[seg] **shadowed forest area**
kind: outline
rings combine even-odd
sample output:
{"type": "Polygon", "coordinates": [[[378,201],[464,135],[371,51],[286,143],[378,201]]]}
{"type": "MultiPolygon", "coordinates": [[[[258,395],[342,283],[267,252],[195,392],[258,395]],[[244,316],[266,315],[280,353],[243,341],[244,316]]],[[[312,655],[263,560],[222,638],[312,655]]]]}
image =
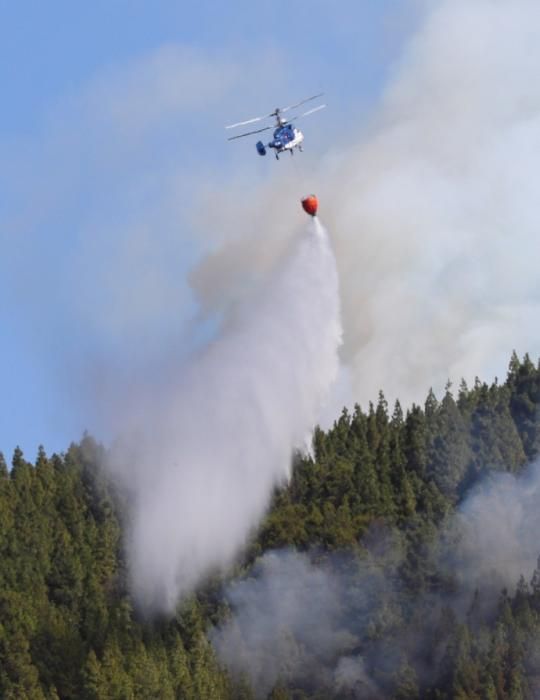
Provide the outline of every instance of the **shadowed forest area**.
{"type": "MultiPolygon", "coordinates": [[[[487,561],[478,530],[504,521],[505,489],[526,478],[525,497],[530,497],[540,445],[540,368],[526,355],[521,361],[514,353],[504,383],[449,386],[441,398],[429,391],[424,406],[389,407],[382,392],[376,404],[344,411],[329,431],[315,430],[312,456],[295,455],[290,482],[274,492],[269,513],[250,541],[234,571],[213,576],[179,607],[172,619],[147,619],[131,600],[124,544],[128,526],[124,494],[116,492],[102,468],[107,452],[89,435],[60,455],[47,456],[41,448],[34,465],[16,448],[9,467],[0,457],[0,697],[9,700],[172,698],[199,700],[397,698],[516,700],[540,698],[540,539],[532,521],[527,535],[538,548],[530,569],[521,570],[517,544],[510,564],[506,560],[511,548],[501,541],[501,557],[487,561]],[[296,584],[300,592],[277,630],[269,630],[273,607],[265,618],[265,600],[278,608],[296,584]],[[482,487],[500,495],[501,514],[479,509],[482,487]],[[260,616],[246,622],[253,600],[260,616]]],[[[528,507],[523,506],[521,531],[527,532],[528,507]]]]}

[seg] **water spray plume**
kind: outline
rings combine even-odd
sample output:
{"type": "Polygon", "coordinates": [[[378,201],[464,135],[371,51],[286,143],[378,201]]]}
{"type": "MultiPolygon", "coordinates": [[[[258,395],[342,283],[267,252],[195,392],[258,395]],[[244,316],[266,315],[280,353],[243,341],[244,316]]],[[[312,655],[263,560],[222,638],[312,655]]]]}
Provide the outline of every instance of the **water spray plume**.
{"type": "Polygon", "coordinates": [[[337,374],[341,332],[337,272],[326,232],[314,218],[289,255],[281,262],[264,288],[244,303],[215,340],[190,364],[168,380],[167,388],[143,393],[128,412],[122,439],[113,452],[110,467],[130,491],[132,504],[130,537],[128,545],[132,586],[136,598],[146,611],[171,611],[181,596],[191,590],[208,572],[230,564],[266,510],[273,487],[288,477],[292,450],[304,444],[305,438],[317,420],[322,403],[337,374]]]}

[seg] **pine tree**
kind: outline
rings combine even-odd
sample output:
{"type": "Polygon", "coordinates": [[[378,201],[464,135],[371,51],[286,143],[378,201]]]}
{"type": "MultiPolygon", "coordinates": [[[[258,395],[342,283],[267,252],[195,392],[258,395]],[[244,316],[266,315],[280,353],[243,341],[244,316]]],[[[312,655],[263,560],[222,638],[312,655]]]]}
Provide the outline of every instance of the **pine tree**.
{"type": "Polygon", "coordinates": [[[135,695],[133,689],[133,683],[132,679],[126,671],[124,667],[124,657],[121,650],[116,642],[108,640],[106,644],[101,664],[100,685],[100,697],[110,698],[114,698],[118,700],[135,700],[135,695]]]}
{"type": "Polygon", "coordinates": [[[8,478],[8,472],[7,467],[3,453],[0,450],[0,481],[4,480],[8,478]]]}
{"type": "Polygon", "coordinates": [[[81,700],[100,700],[102,696],[100,694],[103,686],[103,682],[101,674],[101,666],[93,649],[89,650],[82,672],[82,687],[81,700]]]}
{"type": "Polygon", "coordinates": [[[471,415],[471,441],[475,474],[480,474],[487,470],[518,471],[527,460],[516,427],[509,410],[509,394],[507,388],[494,385],[490,388],[485,384],[476,384],[475,389],[475,406],[471,415]]]}
{"type": "Polygon", "coordinates": [[[425,478],[427,464],[426,423],[423,411],[417,406],[413,405],[412,409],[407,413],[405,424],[405,441],[404,450],[407,461],[407,469],[414,472],[421,479],[425,478]]]}
{"type": "Polygon", "coordinates": [[[419,686],[416,673],[413,667],[406,662],[403,662],[396,675],[395,684],[395,690],[393,696],[394,700],[415,700],[420,697],[419,686]]]}
{"type": "Polygon", "coordinates": [[[530,586],[532,598],[531,603],[535,610],[540,614],[540,555],[537,560],[537,564],[532,577],[530,586]]]}
{"type": "Polygon", "coordinates": [[[452,500],[457,498],[458,488],[465,476],[471,458],[466,425],[448,386],[445,395],[441,403],[432,411],[430,436],[429,440],[427,476],[433,478],[438,488],[444,496],[452,500]]]}
{"type": "Polygon", "coordinates": [[[540,452],[540,369],[534,366],[528,354],[521,363],[514,350],[509,366],[506,384],[510,393],[510,410],[517,427],[528,461],[533,460],[540,452]]]}
{"type": "Polygon", "coordinates": [[[377,437],[375,444],[375,465],[379,486],[379,513],[392,517],[395,513],[394,498],[392,483],[391,445],[390,426],[388,415],[388,406],[385,398],[383,392],[380,392],[377,407],[374,415],[375,423],[375,429],[377,437]]]}
{"type": "Polygon", "coordinates": [[[354,440],[355,447],[354,458],[354,490],[357,513],[374,513],[380,501],[380,489],[374,462],[373,454],[368,442],[368,418],[361,412],[360,407],[356,405],[352,420],[350,433],[354,440]]]}
{"type": "Polygon", "coordinates": [[[186,700],[196,700],[194,693],[194,687],[189,664],[189,660],[183,643],[179,634],[175,631],[170,643],[168,645],[168,657],[173,689],[175,693],[176,697],[180,697],[186,700]]]}

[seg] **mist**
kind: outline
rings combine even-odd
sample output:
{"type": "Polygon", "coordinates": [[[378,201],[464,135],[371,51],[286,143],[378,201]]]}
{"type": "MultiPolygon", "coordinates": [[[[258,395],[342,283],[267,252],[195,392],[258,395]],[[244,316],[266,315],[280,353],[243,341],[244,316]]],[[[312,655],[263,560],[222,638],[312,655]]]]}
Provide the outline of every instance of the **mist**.
{"type": "MultiPolygon", "coordinates": [[[[289,550],[269,551],[257,560],[244,579],[231,582],[224,592],[232,614],[221,626],[211,630],[210,636],[219,658],[236,677],[246,674],[259,697],[265,697],[279,681],[302,687],[348,691],[350,697],[361,698],[387,697],[377,683],[377,673],[388,679],[399,668],[400,660],[392,651],[392,643],[409,654],[421,669],[427,646],[434,644],[433,630],[443,609],[452,609],[458,620],[464,621],[470,611],[476,589],[481,592],[483,616],[490,616],[495,609],[502,589],[513,593],[521,575],[530,582],[540,554],[538,537],[540,513],[540,464],[536,463],[517,476],[507,473],[491,474],[474,487],[440,533],[435,544],[434,559],[440,572],[453,577],[458,584],[443,593],[428,592],[409,601],[415,612],[410,616],[415,628],[403,638],[396,639],[390,628],[385,631],[393,638],[385,645],[372,630],[385,629],[395,612],[400,588],[398,571],[404,560],[403,535],[390,527],[370,530],[360,542],[358,553],[301,553],[289,550]]],[[[434,668],[424,667],[423,680],[433,679],[434,668]]]]}
{"type": "Polygon", "coordinates": [[[328,391],[338,372],[338,348],[341,340],[338,282],[334,258],[324,229],[315,219],[295,240],[264,286],[237,306],[235,314],[199,354],[184,366],[167,364],[159,381],[154,376],[152,385],[134,387],[118,418],[119,437],[108,465],[113,474],[128,491],[131,506],[128,548],[133,595],[145,611],[171,611],[181,596],[190,591],[206,575],[230,564],[264,513],[274,486],[288,477],[293,448],[302,446],[314,425],[328,391]]]}

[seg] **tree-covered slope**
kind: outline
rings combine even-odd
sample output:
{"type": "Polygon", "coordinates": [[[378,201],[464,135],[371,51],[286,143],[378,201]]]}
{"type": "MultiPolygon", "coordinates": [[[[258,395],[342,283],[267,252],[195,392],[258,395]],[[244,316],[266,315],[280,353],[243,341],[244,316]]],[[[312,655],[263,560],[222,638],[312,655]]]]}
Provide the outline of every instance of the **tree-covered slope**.
{"type": "MultiPolygon", "coordinates": [[[[513,355],[505,383],[462,385],[455,395],[450,386],[440,401],[430,392],[423,407],[414,406],[404,412],[399,403],[390,409],[382,393],[375,405],[343,412],[331,430],[315,432],[312,457],[296,456],[290,483],[275,492],[270,512],[254,536],[229,585],[244,577],[257,580],[251,565],[269,551],[293,550],[340,581],[343,598],[340,625],[347,633],[343,649],[336,647],[323,658],[292,630],[283,630],[301,662],[290,658],[286,674],[278,667],[263,694],[275,698],[535,698],[540,694],[540,569],[520,572],[510,589],[502,591],[496,576],[487,576],[471,589],[453,567],[455,515],[476,485],[495,473],[521,474],[540,451],[540,370],[527,356],[521,361],[513,355]],[[312,673],[313,663],[335,671],[342,659],[362,660],[362,672],[370,682],[339,684],[334,675],[312,673]]],[[[123,546],[129,530],[122,496],[115,491],[101,469],[104,450],[89,436],[63,454],[47,457],[42,449],[33,465],[16,448],[10,469],[0,459],[0,697],[12,699],[97,698],[250,698],[262,695],[248,664],[240,675],[224,665],[222,649],[209,641],[235,614],[234,601],[222,595],[222,582],[215,578],[179,606],[173,619],[145,619],[132,603],[123,546]]]]}

